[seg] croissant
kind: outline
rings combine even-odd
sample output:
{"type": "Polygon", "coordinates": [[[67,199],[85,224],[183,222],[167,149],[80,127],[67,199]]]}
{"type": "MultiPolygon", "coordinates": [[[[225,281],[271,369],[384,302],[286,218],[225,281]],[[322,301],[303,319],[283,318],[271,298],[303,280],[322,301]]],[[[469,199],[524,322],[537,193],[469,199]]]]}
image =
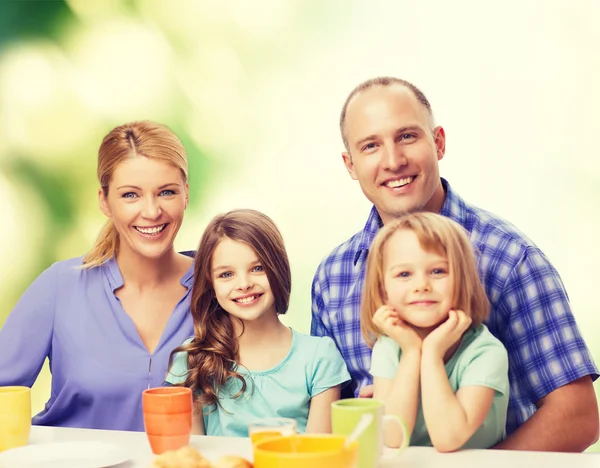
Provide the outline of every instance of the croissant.
{"type": "Polygon", "coordinates": [[[241,457],[231,455],[222,457],[214,464],[204,457],[194,448],[190,446],[186,446],[179,449],[165,452],[157,456],[152,463],[151,468],[253,468],[253,464],[241,457]]]}
{"type": "Polygon", "coordinates": [[[229,455],[231,456],[224,456],[219,459],[213,466],[213,468],[253,468],[253,464],[247,460],[241,457],[237,456],[229,455]]]}
{"type": "Polygon", "coordinates": [[[190,446],[186,446],[176,450],[168,451],[156,457],[156,458],[150,468],[212,468],[210,461],[202,456],[197,450],[190,446]]]}

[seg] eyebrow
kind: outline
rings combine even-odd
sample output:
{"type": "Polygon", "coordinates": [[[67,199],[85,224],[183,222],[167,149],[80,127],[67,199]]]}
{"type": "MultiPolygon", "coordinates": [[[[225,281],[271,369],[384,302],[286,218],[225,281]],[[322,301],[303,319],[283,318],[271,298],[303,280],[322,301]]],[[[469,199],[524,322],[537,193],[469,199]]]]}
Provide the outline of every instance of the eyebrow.
{"type": "MultiPolygon", "coordinates": [[[[233,267],[229,265],[220,265],[215,267],[211,270],[214,272],[219,270],[232,269],[233,267]]],[[[251,266],[262,262],[258,259],[250,263],[251,266]]]]}
{"type": "Polygon", "coordinates": [[[395,133],[396,135],[404,133],[411,131],[421,131],[422,129],[422,127],[417,125],[412,125],[408,126],[402,127],[396,130],[395,133]]]}
{"type": "MultiPolygon", "coordinates": [[[[388,267],[389,270],[399,268],[406,268],[411,267],[414,265],[411,263],[397,263],[399,264],[395,264],[388,267]]],[[[433,261],[428,264],[428,266],[434,265],[438,265],[442,264],[449,265],[449,263],[447,259],[440,258],[433,261]]]]}
{"type": "MultiPolygon", "coordinates": [[[[415,125],[410,125],[412,126],[407,126],[399,128],[400,129],[395,130],[394,134],[396,135],[410,131],[419,131],[423,129],[419,126],[415,125]]],[[[359,147],[363,144],[369,141],[371,141],[377,139],[378,135],[374,134],[372,134],[356,142],[354,146],[359,147]]]]}
{"type": "MultiPolygon", "coordinates": [[[[126,188],[129,188],[138,190],[142,190],[142,188],[134,185],[124,185],[117,188],[118,190],[126,188]]],[[[179,184],[178,184],[174,182],[170,183],[164,184],[158,187],[157,189],[160,190],[170,186],[178,186],[179,184]]]]}

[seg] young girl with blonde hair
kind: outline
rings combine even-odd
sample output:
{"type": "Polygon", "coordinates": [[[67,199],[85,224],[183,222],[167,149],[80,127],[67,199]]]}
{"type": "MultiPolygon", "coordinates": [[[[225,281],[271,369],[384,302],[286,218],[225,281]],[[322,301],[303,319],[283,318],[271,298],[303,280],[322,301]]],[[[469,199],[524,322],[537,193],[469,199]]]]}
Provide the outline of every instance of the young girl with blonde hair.
{"type": "MultiPolygon", "coordinates": [[[[445,452],[465,448],[489,448],[504,439],[509,390],[507,353],[501,342],[493,336],[482,322],[488,317],[489,303],[478,275],[475,256],[468,238],[460,226],[448,218],[437,214],[423,212],[406,215],[385,225],[376,236],[369,253],[361,315],[362,333],[367,343],[373,347],[371,373],[374,378],[374,398],[385,401],[386,413],[399,415],[407,424],[411,438],[411,445],[433,445],[437,450],[445,452]]],[[[399,445],[398,435],[387,431],[386,444],[399,445]]]]}
{"type": "Polygon", "coordinates": [[[340,398],[340,386],[350,378],[344,362],[333,341],[327,337],[314,337],[296,332],[283,324],[278,318],[287,312],[291,288],[290,266],[282,237],[272,220],[262,213],[252,210],[235,210],[214,218],[206,228],[197,251],[191,309],[196,334],[173,352],[174,360],[166,381],[173,385],[184,385],[192,389],[195,396],[197,414],[194,418],[194,433],[229,436],[248,436],[248,425],[252,419],[267,417],[284,417],[296,420],[299,432],[330,432],[330,403],[340,398]]]}

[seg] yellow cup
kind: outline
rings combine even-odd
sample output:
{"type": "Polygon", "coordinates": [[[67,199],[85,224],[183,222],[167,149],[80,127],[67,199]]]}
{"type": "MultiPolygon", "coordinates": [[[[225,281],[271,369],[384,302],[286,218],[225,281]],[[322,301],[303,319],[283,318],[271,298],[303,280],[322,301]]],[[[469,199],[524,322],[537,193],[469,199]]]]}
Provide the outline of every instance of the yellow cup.
{"type": "Polygon", "coordinates": [[[358,458],[357,451],[358,445],[355,441],[348,448],[344,447],[346,437],[326,434],[305,434],[266,439],[259,442],[254,446],[254,468],[356,468],[358,458]]]}
{"type": "Polygon", "coordinates": [[[13,386],[11,387],[0,387],[0,452],[6,450],[13,448],[27,445],[31,427],[31,405],[30,388],[26,387],[13,386]]]}

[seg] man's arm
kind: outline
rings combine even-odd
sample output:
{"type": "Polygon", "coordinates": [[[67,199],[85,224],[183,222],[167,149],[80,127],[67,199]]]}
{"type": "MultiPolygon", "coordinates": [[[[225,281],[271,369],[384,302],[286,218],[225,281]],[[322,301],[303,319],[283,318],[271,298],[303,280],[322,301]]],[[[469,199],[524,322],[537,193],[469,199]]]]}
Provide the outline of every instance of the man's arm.
{"type": "Polygon", "coordinates": [[[594,391],[591,376],[586,376],[553,391],[537,403],[538,409],[536,413],[505,440],[493,448],[498,449],[548,451],[575,452],[582,452],[597,441],[599,436],[599,417],[597,400],[594,391]]]}
{"type": "Polygon", "coordinates": [[[598,372],[573,317],[567,295],[559,275],[544,254],[537,248],[529,246],[508,277],[497,303],[496,325],[509,354],[511,386],[519,389],[520,395],[515,395],[516,400],[523,398],[535,403],[538,409],[530,419],[523,423],[503,442],[497,448],[524,450],[568,451],[583,451],[597,440],[599,428],[598,407],[592,382],[597,376],[598,372]]]}

